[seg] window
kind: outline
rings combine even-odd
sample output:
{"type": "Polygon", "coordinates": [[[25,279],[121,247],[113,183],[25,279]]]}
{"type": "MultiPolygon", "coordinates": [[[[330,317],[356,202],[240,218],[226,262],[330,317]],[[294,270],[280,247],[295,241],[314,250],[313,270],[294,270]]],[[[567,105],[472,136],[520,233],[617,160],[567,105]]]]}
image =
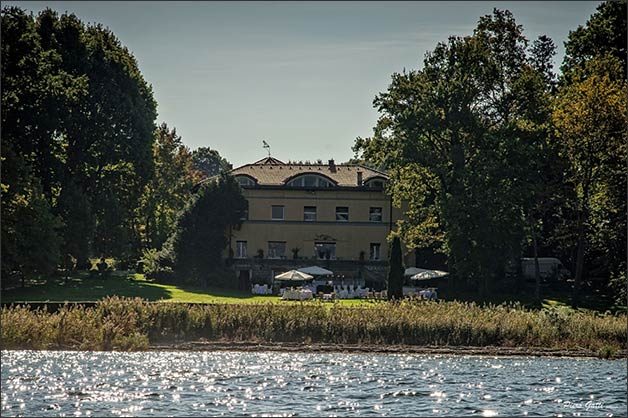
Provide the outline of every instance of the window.
{"type": "Polygon", "coordinates": [[[316,221],[317,215],[317,211],[315,206],[305,206],[304,209],[304,221],[309,221],[311,222],[316,221]]]}
{"type": "Polygon", "coordinates": [[[380,260],[380,250],[381,246],[380,243],[371,243],[370,246],[370,255],[369,259],[372,260],[380,260]]]}
{"type": "Polygon", "coordinates": [[[248,177],[244,176],[237,176],[236,179],[240,186],[253,186],[255,185],[255,181],[252,179],[248,177]]]}
{"type": "Polygon", "coordinates": [[[236,241],[236,258],[247,258],[247,241],[236,241]]]}
{"type": "Polygon", "coordinates": [[[349,208],[347,207],[336,207],[336,221],[340,221],[345,222],[349,221],[349,208]]]}
{"type": "Polygon", "coordinates": [[[288,186],[293,187],[323,188],[332,187],[335,185],[332,182],[322,176],[310,174],[301,175],[291,180],[287,183],[288,186]]]}
{"type": "Polygon", "coordinates": [[[384,185],[384,181],[380,179],[372,179],[374,180],[369,180],[366,185],[367,187],[375,189],[383,189],[384,185]]]}
{"type": "Polygon", "coordinates": [[[272,209],[272,220],[284,220],[284,206],[274,206],[273,204],[272,209]]]}
{"type": "Polygon", "coordinates": [[[270,241],[268,243],[268,259],[281,259],[285,258],[286,242],[270,241]]]}
{"type": "Polygon", "coordinates": [[[336,260],[336,243],[320,242],[315,242],[315,256],[320,260],[336,260]]]}
{"type": "Polygon", "coordinates": [[[369,221],[374,222],[382,222],[382,208],[380,207],[371,207],[369,213],[369,221]]]}

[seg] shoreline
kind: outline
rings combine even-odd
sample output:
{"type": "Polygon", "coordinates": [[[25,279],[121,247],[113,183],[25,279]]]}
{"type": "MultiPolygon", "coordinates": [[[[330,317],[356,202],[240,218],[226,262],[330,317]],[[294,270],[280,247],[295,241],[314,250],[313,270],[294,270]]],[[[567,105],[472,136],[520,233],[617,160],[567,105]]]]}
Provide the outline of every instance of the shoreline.
{"type": "MultiPolygon", "coordinates": [[[[401,345],[344,344],[304,343],[235,342],[199,340],[176,343],[166,343],[162,344],[154,343],[149,346],[148,351],[227,351],[258,352],[267,351],[289,353],[334,353],[357,354],[398,354],[431,355],[482,356],[515,356],[592,358],[603,359],[597,352],[585,349],[557,349],[538,347],[511,347],[489,346],[483,347],[461,346],[423,346],[401,345]]],[[[628,350],[623,349],[608,357],[609,360],[628,358],[628,350]]]]}

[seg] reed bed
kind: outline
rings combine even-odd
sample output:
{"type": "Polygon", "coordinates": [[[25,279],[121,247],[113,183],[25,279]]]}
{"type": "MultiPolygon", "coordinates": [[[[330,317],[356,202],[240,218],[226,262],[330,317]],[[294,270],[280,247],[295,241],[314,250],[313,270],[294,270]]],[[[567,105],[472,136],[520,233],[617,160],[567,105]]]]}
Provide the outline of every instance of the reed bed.
{"type": "Polygon", "coordinates": [[[202,338],[210,341],[300,342],[307,343],[442,346],[464,346],[539,347],[557,349],[582,349],[610,353],[626,348],[627,316],[555,309],[529,310],[517,305],[480,306],[473,303],[449,302],[419,302],[379,303],[372,307],[329,306],[322,303],[282,304],[193,304],[153,303],[142,300],[111,297],[101,301],[94,307],[64,306],[54,313],[19,306],[3,307],[1,314],[1,348],[6,349],[38,349],[143,350],[156,343],[194,341],[202,338]]]}

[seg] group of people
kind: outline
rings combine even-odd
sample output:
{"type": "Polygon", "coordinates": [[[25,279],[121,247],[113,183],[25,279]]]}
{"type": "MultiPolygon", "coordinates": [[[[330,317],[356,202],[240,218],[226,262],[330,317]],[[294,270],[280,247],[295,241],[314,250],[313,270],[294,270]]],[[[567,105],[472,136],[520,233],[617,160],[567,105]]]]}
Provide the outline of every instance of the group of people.
{"type": "MultiPolygon", "coordinates": [[[[387,295],[386,290],[378,292],[374,291],[367,287],[353,285],[334,285],[331,294],[324,292],[318,292],[314,284],[310,283],[302,286],[279,288],[279,294],[283,299],[298,300],[305,300],[317,297],[329,296],[328,299],[355,299],[359,298],[378,299],[386,299],[387,295]]],[[[438,296],[435,288],[421,289],[404,287],[404,296],[408,297],[432,300],[437,300],[438,296]]],[[[273,287],[267,284],[254,284],[252,287],[252,293],[258,295],[273,295],[273,287]]]]}

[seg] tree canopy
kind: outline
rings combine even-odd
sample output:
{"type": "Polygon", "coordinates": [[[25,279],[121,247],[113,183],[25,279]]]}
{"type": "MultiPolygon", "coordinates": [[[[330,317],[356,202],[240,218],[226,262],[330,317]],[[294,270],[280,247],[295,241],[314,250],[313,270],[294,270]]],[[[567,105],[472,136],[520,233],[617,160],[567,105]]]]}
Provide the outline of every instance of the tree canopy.
{"type": "MultiPolygon", "coordinates": [[[[54,231],[61,241],[62,252],[71,253],[84,265],[88,255],[95,252],[121,257],[130,256],[135,244],[134,211],[140,194],[152,168],[151,153],[156,107],[151,88],[142,77],[135,59],[110,30],[100,25],[85,25],[74,14],[59,15],[48,8],[35,17],[16,7],[3,7],[2,12],[2,148],[3,218],[13,225],[16,236],[21,235],[26,224],[13,210],[21,196],[30,195],[27,205],[37,202],[39,190],[46,204],[38,204],[38,211],[51,212],[51,216],[37,216],[38,229],[54,231]],[[63,224],[52,228],[43,225],[58,216],[63,224]],[[31,178],[26,183],[19,178],[31,178]]],[[[11,252],[10,234],[3,234],[3,248],[11,252]]],[[[54,248],[51,244],[50,259],[56,258],[54,248]]],[[[3,270],[12,267],[3,263],[3,270]]]]}
{"type": "Polygon", "coordinates": [[[172,269],[177,280],[186,281],[195,281],[207,284],[211,273],[223,265],[222,259],[229,240],[229,231],[240,226],[242,217],[247,207],[247,201],[243,196],[239,185],[231,176],[223,175],[217,179],[203,183],[196,194],[188,202],[177,220],[175,230],[166,242],[159,256],[161,269],[172,269]]]}
{"type": "Polygon", "coordinates": [[[164,122],[155,130],[155,140],[153,144],[153,172],[141,198],[139,210],[141,223],[143,227],[142,236],[145,247],[160,249],[162,245],[173,232],[177,216],[191,197],[193,185],[201,180],[201,175],[193,170],[192,152],[182,143],[182,138],[178,136],[175,129],[170,129],[164,122]]]}
{"type": "Polygon", "coordinates": [[[622,66],[622,74],[626,77],[627,67],[627,55],[626,50],[628,42],[626,4],[626,0],[603,1],[584,26],[580,26],[575,30],[570,32],[565,43],[565,58],[561,68],[565,76],[569,78],[570,72],[578,68],[583,69],[588,61],[600,56],[609,55],[615,57],[622,66]]]}
{"type": "Polygon", "coordinates": [[[510,12],[496,9],[493,14],[481,17],[472,36],[451,38],[426,54],[423,69],[393,74],[390,88],[376,97],[374,104],[381,114],[372,138],[358,138],[354,149],[366,159],[387,166],[392,178],[390,190],[397,205],[402,200],[409,200],[408,222],[401,225],[405,240],[415,247],[430,245],[448,254],[450,266],[459,276],[482,282],[498,276],[509,258],[518,257],[526,223],[522,213],[528,210],[534,188],[527,161],[541,161],[549,110],[548,93],[550,89],[553,43],[546,38],[541,38],[531,46],[510,12]]]}
{"type": "Polygon", "coordinates": [[[200,147],[192,152],[192,160],[194,169],[201,173],[202,176],[206,178],[214,176],[229,170],[231,166],[227,160],[220,156],[219,152],[208,147],[200,147]]]}

